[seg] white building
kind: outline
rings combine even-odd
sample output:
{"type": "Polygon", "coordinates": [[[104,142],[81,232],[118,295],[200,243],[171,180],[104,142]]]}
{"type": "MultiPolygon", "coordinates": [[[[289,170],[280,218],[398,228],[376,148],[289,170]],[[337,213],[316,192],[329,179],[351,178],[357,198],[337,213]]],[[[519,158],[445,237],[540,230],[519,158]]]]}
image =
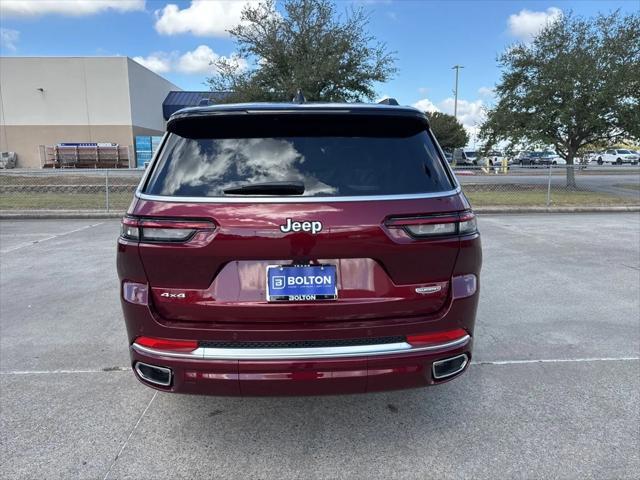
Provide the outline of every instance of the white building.
{"type": "Polygon", "coordinates": [[[177,86],[127,57],[0,57],[0,151],[17,152],[17,166],[23,168],[40,168],[42,157],[40,145],[50,146],[65,143],[111,143],[129,147],[132,157],[135,135],[161,135],[166,127],[163,115],[163,102],[170,91],[181,90],[177,86]]]}

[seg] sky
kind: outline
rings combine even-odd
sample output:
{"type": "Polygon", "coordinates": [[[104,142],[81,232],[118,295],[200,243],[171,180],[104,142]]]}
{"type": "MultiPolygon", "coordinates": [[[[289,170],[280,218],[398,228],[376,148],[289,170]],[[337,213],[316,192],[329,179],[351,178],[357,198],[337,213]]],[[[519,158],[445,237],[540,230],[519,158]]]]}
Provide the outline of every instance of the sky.
{"type": "MultiPolygon", "coordinates": [[[[336,0],[337,11],[343,14],[351,7],[364,8],[370,15],[369,32],[396,54],[398,73],[390,82],[376,86],[380,98],[391,96],[404,105],[412,105],[425,110],[453,113],[455,73],[451,66],[461,64],[458,99],[458,117],[473,138],[486,107],[492,105],[494,85],[501,79],[497,56],[515,42],[528,42],[548,22],[569,11],[586,17],[618,9],[629,12],[640,10],[640,0],[594,1],[590,0],[512,1],[452,0],[336,0]]],[[[238,23],[243,6],[253,0],[0,0],[0,54],[4,56],[128,56],[186,90],[208,90],[204,80],[213,73],[210,61],[221,56],[230,57],[237,47],[226,31],[238,23]]]]}

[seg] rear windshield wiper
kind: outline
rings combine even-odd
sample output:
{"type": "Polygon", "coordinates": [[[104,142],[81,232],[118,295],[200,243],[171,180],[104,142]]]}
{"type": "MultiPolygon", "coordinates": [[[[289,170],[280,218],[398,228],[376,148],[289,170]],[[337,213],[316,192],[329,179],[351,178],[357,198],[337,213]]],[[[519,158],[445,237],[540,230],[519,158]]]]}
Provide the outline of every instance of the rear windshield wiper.
{"type": "Polygon", "coordinates": [[[226,189],[222,192],[226,194],[257,195],[302,195],[306,189],[302,182],[286,182],[268,182],[249,184],[239,186],[226,189]]]}

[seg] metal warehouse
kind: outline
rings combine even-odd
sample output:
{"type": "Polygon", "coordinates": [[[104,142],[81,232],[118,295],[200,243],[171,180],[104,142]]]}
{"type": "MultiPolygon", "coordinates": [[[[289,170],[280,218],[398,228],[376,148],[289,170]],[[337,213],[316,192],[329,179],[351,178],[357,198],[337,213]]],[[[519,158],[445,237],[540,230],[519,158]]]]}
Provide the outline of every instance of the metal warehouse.
{"type": "Polygon", "coordinates": [[[180,91],[180,88],[127,57],[1,57],[0,63],[0,152],[15,152],[17,161],[15,166],[21,168],[62,167],[136,167],[135,153],[136,137],[151,137],[161,135],[165,128],[163,103],[171,91],[180,91]]]}

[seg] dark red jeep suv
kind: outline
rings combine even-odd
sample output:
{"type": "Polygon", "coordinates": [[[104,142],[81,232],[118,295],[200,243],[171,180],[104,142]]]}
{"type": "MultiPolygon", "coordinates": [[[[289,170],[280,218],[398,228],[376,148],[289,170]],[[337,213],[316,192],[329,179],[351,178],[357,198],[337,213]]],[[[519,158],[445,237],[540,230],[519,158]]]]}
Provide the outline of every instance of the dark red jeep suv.
{"type": "Polygon", "coordinates": [[[171,116],[163,142],[140,184],[122,225],[117,258],[123,308],[128,334],[132,367],[139,381],[161,391],[221,395],[289,395],[368,392],[439,384],[460,375],[470,363],[479,287],[482,248],[474,214],[433,135],[424,114],[412,108],[389,105],[345,104],[237,104],[184,109],[171,116]]]}

